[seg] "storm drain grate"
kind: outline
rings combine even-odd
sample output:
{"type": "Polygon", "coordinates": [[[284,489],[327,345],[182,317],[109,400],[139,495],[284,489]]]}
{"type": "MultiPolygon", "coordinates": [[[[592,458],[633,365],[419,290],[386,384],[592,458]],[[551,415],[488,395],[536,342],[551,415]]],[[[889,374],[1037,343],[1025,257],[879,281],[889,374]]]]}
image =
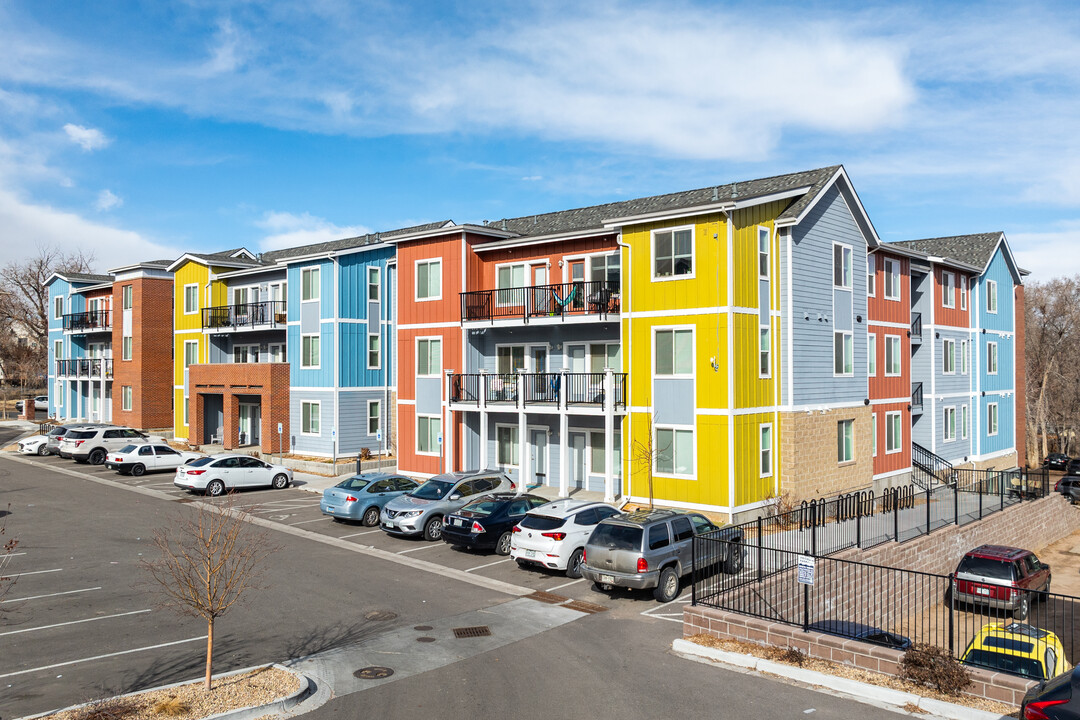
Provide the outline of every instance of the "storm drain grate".
{"type": "Polygon", "coordinates": [[[369,666],[358,670],[353,673],[355,678],[369,680],[383,679],[394,675],[394,670],[388,667],[378,666],[369,666]]]}
{"type": "Polygon", "coordinates": [[[453,631],[455,638],[470,638],[491,636],[492,634],[489,626],[474,626],[472,627],[468,627],[454,628],[453,631]]]}
{"type": "Polygon", "coordinates": [[[370,621],[387,621],[395,619],[398,617],[397,613],[387,610],[373,610],[366,613],[364,617],[370,621]]]}
{"type": "Polygon", "coordinates": [[[558,605],[568,601],[570,598],[542,591],[537,591],[526,597],[545,603],[558,605]]]}
{"type": "Polygon", "coordinates": [[[584,601],[576,600],[572,602],[566,603],[563,607],[589,614],[593,614],[608,611],[608,607],[584,601]]]}

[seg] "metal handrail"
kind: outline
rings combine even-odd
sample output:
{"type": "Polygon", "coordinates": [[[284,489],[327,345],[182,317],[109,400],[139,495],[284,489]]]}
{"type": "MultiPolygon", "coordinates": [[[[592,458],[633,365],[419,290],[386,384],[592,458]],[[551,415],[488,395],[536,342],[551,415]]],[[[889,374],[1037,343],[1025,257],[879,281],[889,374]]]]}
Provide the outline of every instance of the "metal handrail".
{"type": "Polygon", "coordinates": [[[56,360],[56,376],[61,377],[67,377],[113,379],[113,358],[80,358],[78,359],[68,359],[56,360]]]}
{"type": "Polygon", "coordinates": [[[917,409],[922,411],[923,405],[923,382],[916,382],[912,384],[911,405],[913,410],[917,409]]]}
{"type": "MultiPolygon", "coordinates": [[[[524,400],[524,406],[536,405],[603,406],[605,399],[604,382],[606,373],[573,373],[550,372],[546,373],[451,373],[450,378],[450,402],[479,406],[483,403],[519,403],[518,379],[521,379],[521,395],[524,400]]],[[[613,373],[614,408],[626,408],[627,373],[613,373]]]]}
{"type": "Polygon", "coordinates": [[[80,332],[100,330],[99,331],[111,330],[111,319],[109,310],[96,310],[78,313],[66,314],[63,317],[63,330],[80,332]]]}
{"type": "Polygon", "coordinates": [[[274,327],[283,326],[287,323],[287,301],[281,300],[269,300],[257,302],[244,303],[204,308],[202,312],[202,328],[209,329],[264,326],[274,327]]]}
{"type": "Polygon", "coordinates": [[[911,338],[922,338],[922,318],[921,313],[913,312],[911,316],[912,317],[911,324],[911,338]]]}
{"type": "Polygon", "coordinates": [[[580,281],[546,285],[461,292],[461,321],[481,321],[511,318],[519,318],[526,322],[536,318],[563,318],[576,315],[606,315],[620,312],[619,282],[610,280],[596,281],[580,281]]]}

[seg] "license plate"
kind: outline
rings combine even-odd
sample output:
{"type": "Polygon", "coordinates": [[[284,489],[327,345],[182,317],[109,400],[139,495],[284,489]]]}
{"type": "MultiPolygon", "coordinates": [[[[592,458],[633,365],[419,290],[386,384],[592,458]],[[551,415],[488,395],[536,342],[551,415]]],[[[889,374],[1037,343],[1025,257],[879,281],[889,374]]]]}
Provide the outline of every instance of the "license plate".
{"type": "Polygon", "coordinates": [[[602,574],[598,577],[600,577],[600,584],[614,584],[614,577],[611,575],[606,575],[602,574]]]}
{"type": "Polygon", "coordinates": [[[386,521],[388,522],[383,522],[383,527],[387,528],[391,528],[391,529],[395,527],[394,523],[390,521],[386,521]]]}
{"type": "Polygon", "coordinates": [[[461,518],[451,518],[451,524],[457,526],[464,527],[466,524],[465,520],[461,518]]]}
{"type": "Polygon", "coordinates": [[[524,558],[525,557],[527,557],[532,558],[536,556],[536,550],[527,549],[523,551],[524,558]]]}
{"type": "Polygon", "coordinates": [[[976,588],[976,593],[980,595],[989,596],[990,594],[990,589],[988,588],[976,588]]]}

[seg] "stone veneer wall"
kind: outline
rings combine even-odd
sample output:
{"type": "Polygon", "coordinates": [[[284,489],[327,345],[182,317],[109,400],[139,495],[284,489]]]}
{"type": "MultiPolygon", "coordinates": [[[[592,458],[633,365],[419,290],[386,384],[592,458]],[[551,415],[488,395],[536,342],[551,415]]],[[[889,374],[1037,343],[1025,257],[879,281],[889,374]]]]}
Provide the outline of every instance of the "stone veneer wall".
{"type": "Polygon", "coordinates": [[[872,433],[871,406],[862,406],[855,408],[833,409],[822,412],[818,410],[784,413],[780,414],[782,490],[789,492],[792,498],[798,500],[834,496],[838,494],[868,488],[873,481],[872,433]],[[855,419],[855,450],[853,462],[841,464],[837,463],[837,444],[838,422],[847,419],[855,419]]]}

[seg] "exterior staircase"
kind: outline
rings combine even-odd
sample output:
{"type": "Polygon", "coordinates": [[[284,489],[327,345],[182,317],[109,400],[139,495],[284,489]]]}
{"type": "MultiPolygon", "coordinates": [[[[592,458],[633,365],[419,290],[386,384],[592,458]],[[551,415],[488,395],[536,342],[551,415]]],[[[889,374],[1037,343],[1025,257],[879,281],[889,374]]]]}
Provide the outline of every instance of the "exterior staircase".
{"type": "Polygon", "coordinates": [[[941,485],[951,485],[955,483],[955,472],[952,464],[948,461],[916,443],[912,443],[912,479],[915,484],[924,489],[932,489],[941,485]]]}

